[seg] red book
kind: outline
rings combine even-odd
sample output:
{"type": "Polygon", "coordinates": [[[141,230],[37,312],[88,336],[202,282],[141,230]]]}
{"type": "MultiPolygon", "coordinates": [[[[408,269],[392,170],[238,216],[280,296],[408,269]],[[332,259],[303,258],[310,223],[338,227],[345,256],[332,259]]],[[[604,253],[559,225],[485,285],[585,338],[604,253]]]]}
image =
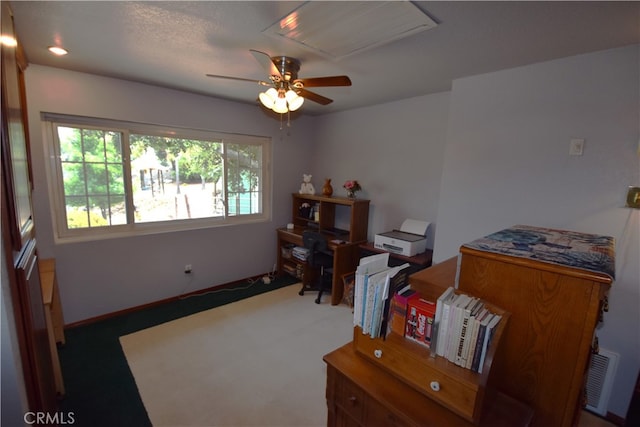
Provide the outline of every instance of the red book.
{"type": "Polygon", "coordinates": [[[431,343],[431,337],[432,329],[436,308],[436,303],[419,298],[415,298],[408,301],[406,321],[405,337],[429,348],[431,343]]]}
{"type": "Polygon", "coordinates": [[[414,290],[408,289],[398,293],[393,296],[390,307],[390,313],[389,330],[402,336],[404,335],[408,301],[415,298],[418,298],[418,294],[414,290]]]}

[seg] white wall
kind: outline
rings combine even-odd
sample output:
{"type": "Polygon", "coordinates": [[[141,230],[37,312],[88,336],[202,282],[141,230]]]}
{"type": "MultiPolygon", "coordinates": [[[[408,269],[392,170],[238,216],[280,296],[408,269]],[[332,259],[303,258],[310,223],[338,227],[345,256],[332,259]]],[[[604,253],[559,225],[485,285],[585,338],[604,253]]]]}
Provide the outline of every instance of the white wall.
{"type": "Polygon", "coordinates": [[[424,96],[315,118],[304,118],[294,123],[289,136],[280,137],[278,122],[266,119],[256,107],[125,82],[35,66],[26,70],[35,181],[36,217],[41,254],[58,258],[66,322],[70,322],[175,295],[182,291],[184,256],[195,266],[194,280],[186,291],[209,286],[269,270],[275,260],[275,228],[289,221],[291,192],[298,189],[302,173],[313,173],[316,190],[320,190],[324,176],[332,178],[335,194],[345,194],[340,185],[347,179],[359,179],[365,189],[360,196],[372,199],[368,236],[397,227],[407,216],[434,222],[429,244],[438,262],[456,254],[461,244],[517,223],[557,227],[610,235],[617,238],[617,279],[610,295],[611,308],[599,333],[601,346],[621,354],[621,361],[608,410],[624,417],[639,366],[639,260],[640,212],[623,208],[626,186],[640,183],[640,161],[636,152],[639,139],[639,58],[637,46],[568,58],[455,81],[452,92],[424,96]],[[43,156],[38,111],[91,115],[274,136],[274,218],[272,223],[81,244],[54,246],[50,237],[49,201],[44,183],[43,156]],[[587,142],[583,157],[568,157],[569,139],[584,138],[587,142]],[[141,256],[134,263],[130,252],[141,256]]]}
{"type": "Polygon", "coordinates": [[[408,218],[432,222],[426,245],[432,249],[443,164],[442,163],[446,140],[446,128],[450,94],[446,92],[403,100],[319,117],[317,123],[313,172],[319,178],[328,177],[332,179],[335,195],[347,195],[342,185],[346,180],[357,179],[364,188],[358,197],[370,199],[369,240],[373,240],[375,234],[399,228],[404,220],[408,218]]]}
{"type": "Polygon", "coordinates": [[[302,173],[308,170],[310,141],[305,137],[312,131],[312,120],[303,117],[293,122],[292,127],[281,132],[279,120],[269,117],[256,105],[249,105],[119,80],[33,65],[26,70],[27,99],[35,188],[33,196],[40,257],[55,257],[66,324],[175,296],[179,294],[222,284],[271,271],[276,260],[275,243],[276,239],[275,228],[289,222],[291,193],[299,189],[302,173]],[[271,221],[252,225],[236,226],[62,245],[54,245],[45,172],[40,112],[54,112],[205,129],[225,132],[272,136],[273,204],[273,217],[271,221]],[[186,263],[193,264],[193,275],[185,276],[182,269],[186,263]]]}
{"type": "Polygon", "coordinates": [[[627,185],[640,185],[639,127],[640,107],[639,46],[624,48],[573,57],[454,81],[451,97],[447,144],[443,168],[434,259],[441,261],[457,254],[460,245],[495,231],[517,224],[552,227],[613,236],[616,240],[616,279],[610,294],[610,310],[598,332],[601,346],[621,355],[608,410],[624,418],[640,365],[640,242],[640,210],[624,208],[627,185]],[[574,157],[567,155],[571,138],[585,138],[584,156],[574,157]]]}

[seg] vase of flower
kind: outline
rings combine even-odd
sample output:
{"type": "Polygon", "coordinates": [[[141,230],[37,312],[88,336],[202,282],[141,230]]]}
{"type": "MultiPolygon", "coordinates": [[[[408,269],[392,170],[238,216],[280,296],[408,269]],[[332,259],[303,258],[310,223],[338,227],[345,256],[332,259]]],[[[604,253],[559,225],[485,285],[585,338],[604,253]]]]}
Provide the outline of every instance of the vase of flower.
{"type": "Polygon", "coordinates": [[[327,178],[322,188],[322,194],[327,197],[330,197],[333,193],[333,188],[331,184],[331,179],[329,179],[327,178]]]}
{"type": "Polygon", "coordinates": [[[359,184],[357,180],[348,180],[343,184],[343,188],[347,191],[347,197],[351,199],[355,199],[356,197],[356,192],[361,190],[362,189],[360,184],[359,184]]]}

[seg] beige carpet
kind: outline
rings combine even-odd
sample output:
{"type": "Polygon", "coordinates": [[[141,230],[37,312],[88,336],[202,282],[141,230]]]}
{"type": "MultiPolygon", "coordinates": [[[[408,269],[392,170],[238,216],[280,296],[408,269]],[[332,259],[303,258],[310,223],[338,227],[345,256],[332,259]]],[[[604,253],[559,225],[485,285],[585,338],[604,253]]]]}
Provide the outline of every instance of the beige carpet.
{"type": "Polygon", "coordinates": [[[298,296],[300,285],[292,285],[121,337],[120,341],[152,424],[156,427],[165,426],[326,426],[327,410],[325,397],[326,367],[321,356],[353,340],[352,311],[345,305],[331,306],[327,296],[320,305],[314,304],[315,293],[298,296]]]}

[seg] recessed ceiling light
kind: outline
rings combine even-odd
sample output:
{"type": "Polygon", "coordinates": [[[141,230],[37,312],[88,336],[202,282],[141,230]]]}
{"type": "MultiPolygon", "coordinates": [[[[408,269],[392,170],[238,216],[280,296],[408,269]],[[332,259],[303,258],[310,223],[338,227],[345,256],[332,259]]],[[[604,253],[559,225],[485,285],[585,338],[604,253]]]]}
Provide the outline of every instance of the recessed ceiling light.
{"type": "Polygon", "coordinates": [[[49,45],[48,50],[55,55],[60,56],[62,56],[68,54],[68,51],[65,49],[61,47],[55,46],[50,46],[49,45]]]}

